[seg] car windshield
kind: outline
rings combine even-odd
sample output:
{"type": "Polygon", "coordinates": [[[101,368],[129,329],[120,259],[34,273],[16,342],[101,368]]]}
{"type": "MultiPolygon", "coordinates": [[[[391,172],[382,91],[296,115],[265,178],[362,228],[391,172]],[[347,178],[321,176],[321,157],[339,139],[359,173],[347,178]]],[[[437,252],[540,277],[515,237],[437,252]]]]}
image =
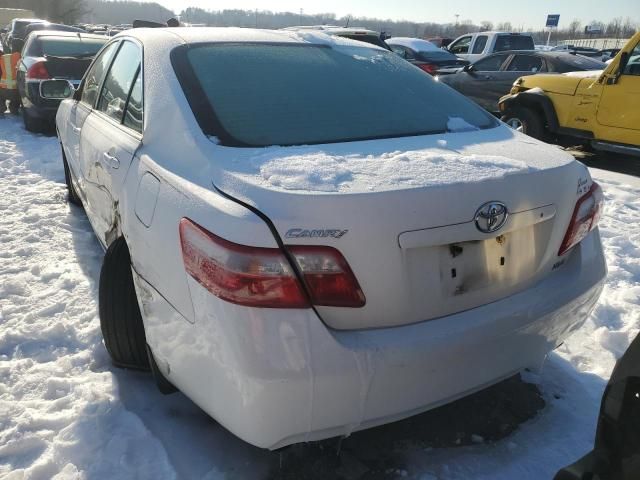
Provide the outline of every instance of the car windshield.
{"type": "Polygon", "coordinates": [[[40,37],[42,54],[44,56],[69,57],[91,57],[95,55],[106,42],[108,39],[89,39],[78,36],[66,37],[44,36],[40,37]]]}
{"type": "Polygon", "coordinates": [[[446,132],[453,125],[464,125],[468,130],[497,127],[496,120],[476,105],[391,52],[348,45],[272,44],[230,44],[220,43],[179,48],[172,53],[172,61],[184,90],[204,132],[218,137],[222,144],[241,146],[300,145],[407,136],[446,132]]]}

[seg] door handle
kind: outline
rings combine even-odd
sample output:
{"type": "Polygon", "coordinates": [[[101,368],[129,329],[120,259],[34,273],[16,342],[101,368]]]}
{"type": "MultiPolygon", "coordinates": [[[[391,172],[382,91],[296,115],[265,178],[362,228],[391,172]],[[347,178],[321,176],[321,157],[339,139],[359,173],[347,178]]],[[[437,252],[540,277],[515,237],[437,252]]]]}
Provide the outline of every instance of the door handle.
{"type": "Polygon", "coordinates": [[[80,133],[81,129],[78,127],[72,124],[71,125],[71,126],[73,133],[78,134],[80,133]]]}
{"type": "Polygon", "coordinates": [[[102,157],[105,163],[110,167],[114,169],[118,169],[120,165],[120,162],[118,158],[106,152],[105,152],[102,157]]]}

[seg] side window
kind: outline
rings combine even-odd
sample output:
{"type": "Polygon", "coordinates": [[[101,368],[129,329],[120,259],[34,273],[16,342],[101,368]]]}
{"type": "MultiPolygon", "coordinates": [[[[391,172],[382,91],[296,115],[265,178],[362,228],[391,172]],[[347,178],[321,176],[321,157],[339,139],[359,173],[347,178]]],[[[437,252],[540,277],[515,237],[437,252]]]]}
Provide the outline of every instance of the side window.
{"type": "Polygon", "coordinates": [[[478,61],[473,64],[475,70],[480,71],[499,71],[504,62],[508,56],[507,54],[500,54],[498,55],[492,55],[482,59],[478,61]]]}
{"type": "Polygon", "coordinates": [[[142,72],[139,68],[128,101],[124,118],[124,125],[142,134],[143,118],[143,100],[142,77],[142,72]]]}
{"type": "Polygon", "coordinates": [[[640,76],[640,42],[630,53],[628,62],[623,72],[624,75],[640,76]]]}
{"type": "Polygon", "coordinates": [[[395,53],[401,57],[402,58],[406,58],[406,52],[404,48],[404,47],[396,45],[390,45],[390,47],[394,53],[395,53]]]}
{"type": "Polygon", "coordinates": [[[507,69],[509,71],[525,72],[529,72],[536,73],[542,70],[543,63],[541,58],[535,56],[529,55],[515,55],[513,59],[507,69]]]}
{"type": "Polygon", "coordinates": [[[488,37],[485,35],[479,35],[477,38],[472,50],[472,54],[479,54],[483,53],[484,50],[487,42],[488,37]]]}
{"type": "Polygon", "coordinates": [[[460,39],[449,46],[449,52],[456,54],[464,54],[468,53],[469,47],[472,38],[471,36],[467,36],[460,39]]]}
{"type": "Polygon", "coordinates": [[[135,77],[141,63],[141,55],[139,47],[135,44],[128,41],[124,41],[116,56],[106,77],[100,95],[98,102],[97,109],[115,120],[120,124],[123,120],[123,116],[129,94],[134,84],[135,77]]]}
{"type": "Polygon", "coordinates": [[[83,84],[80,101],[92,107],[94,106],[103,76],[107,69],[118,45],[118,41],[106,47],[100,55],[95,61],[86,75],[83,84]]]}

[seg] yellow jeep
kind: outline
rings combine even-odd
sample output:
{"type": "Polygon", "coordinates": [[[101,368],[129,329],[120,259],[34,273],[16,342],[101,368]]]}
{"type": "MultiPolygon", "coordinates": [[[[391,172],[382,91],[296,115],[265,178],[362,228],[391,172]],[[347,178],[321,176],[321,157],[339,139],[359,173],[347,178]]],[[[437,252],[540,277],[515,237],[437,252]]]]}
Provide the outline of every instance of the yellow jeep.
{"type": "Polygon", "coordinates": [[[510,94],[501,98],[499,102],[502,120],[514,128],[536,138],[548,141],[565,141],[568,137],[571,141],[590,144],[592,148],[630,154],[640,154],[640,32],[637,32],[617,55],[604,71],[584,72],[575,72],[563,74],[541,74],[519,78],[513,85],[510,94]]]}

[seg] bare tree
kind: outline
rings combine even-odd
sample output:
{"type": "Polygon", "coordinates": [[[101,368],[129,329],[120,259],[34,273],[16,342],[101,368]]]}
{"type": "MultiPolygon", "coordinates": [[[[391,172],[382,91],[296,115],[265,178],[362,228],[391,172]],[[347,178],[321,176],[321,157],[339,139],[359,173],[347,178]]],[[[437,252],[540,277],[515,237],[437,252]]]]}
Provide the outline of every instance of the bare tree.
{"type": "Polygon", "coordinates": [[[513,31],[513,27],[511,23],[511,22],[506,21],[508,22],[502,22],[498,23],[496,29],[499,31],[509,32],[513,31]]]}
{"type": "Polygon", "coordinates": [[[49,18],[54,21],[69,24],[76,23],[83,16],[90,12],[84,0],[54,0],[47,2],[49,5],[49,18]]]}
{"type": "Polygon", "coordinates": [[[581,32],[582,26],[581,22],[577,19],[575,19],[571,21],[567,30],[570,37],[571,39],[576,38],[578,33],[581,32]]]}
{"type": "Polygon", "coordinates": [[[494,26],[493,22],[485,20],[480,22],[480,27],[481,31],[489,31],[493,30],[494,26]]]}

